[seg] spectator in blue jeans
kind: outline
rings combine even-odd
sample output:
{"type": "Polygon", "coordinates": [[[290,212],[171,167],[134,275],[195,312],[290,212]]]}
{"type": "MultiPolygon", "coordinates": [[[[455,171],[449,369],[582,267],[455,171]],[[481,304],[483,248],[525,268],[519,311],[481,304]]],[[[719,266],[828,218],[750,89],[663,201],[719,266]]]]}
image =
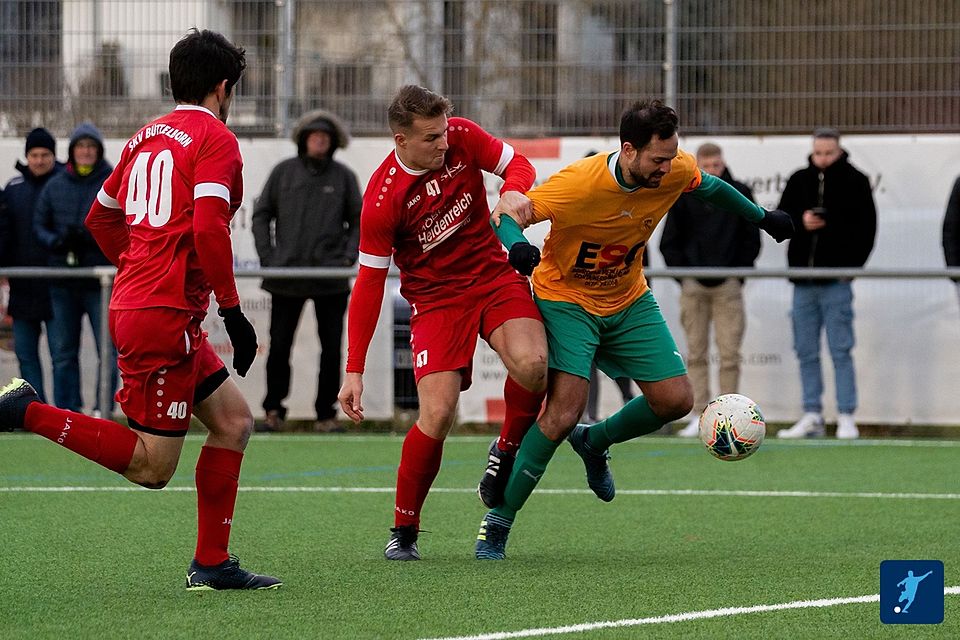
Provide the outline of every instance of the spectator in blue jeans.
{"type": "MultiPolygon", "coordinates": [[[[37,196],[48,181],[63,169],[63,165],[55,160],[56,144],[54,137],[44,128],[36,128],[27,135],[25,145],[26,165],[18,160],[15,167],[19,174],[9,181],[4,190],[6,201],[6,229],[4,235],[4,266],[34,267],[47,265],[47,252],[38,244],[33,232],[33,213],[37,196]]],[[[40,344],[45,324],[49,335],[49,325],[52,315],[48,283],[39,279],[11,278],[8,314],[13,320],[14,348],[22,377],[33,386],[42,401],[46,401],[44,381],[40,358],[40,344]]]]}
{"type": "MultiPolygon", "coordinates": [[[[102,135],[91,123],[83,123],[71,134],[66,169],[50,179],[39,194],[33,215],[33,229],[37,240],[48,253],[48,265],[60,267],[88,267],[110,264],[84,225],[84,220],[103,183],[113,170],[111,164],[105,160],[102,135]]],[[[53,316],[48,325],[48,338],[53,362],[54,404],[58,407],[74,411],[83,411],[83,401],[81,393],[79,355],[83,315],[87,314],[95,339],[99,358],[109,358],[111,362],[111,398],[117,387],[116,351],[112,343],[100,345],[101,289],[96,279],[63,279],[50,286],[53,316]]],[[[110,416],[113,407],[101,408],[97,402],[93,409],[110,416]]],[[[100,369],[98,365],[98,390],[100,385],[100,369]]]]}
{"type": "MultiPolygon", "coordinates": [[[[789,267],[836,268],[858,268],[865,264],[874,246],[876,231],[876,209],[868,177],[850,164],[848,153],[841,148],[839,132],[832,129],[819,129],[814,133],[813,148],[808,165],[791,175],[781,197],[780,208],[792,215],[796,232],[788,247],[789,267]]],[[[860,437],[853,415],[857,408],[857,393],[854,363],[851,352],[855,343],[852,283],[850,279],[822,280],[795,279],[792,315],[795,350],[799,361],[802,387],[803,416],[793,426],[778,433],[778,437],[797,438],[824,435],[822,407],[823,382],[820,358],[821,334],[825,332],[835,374],[837,409],[837,438],[848,439],[860,437]]]]}

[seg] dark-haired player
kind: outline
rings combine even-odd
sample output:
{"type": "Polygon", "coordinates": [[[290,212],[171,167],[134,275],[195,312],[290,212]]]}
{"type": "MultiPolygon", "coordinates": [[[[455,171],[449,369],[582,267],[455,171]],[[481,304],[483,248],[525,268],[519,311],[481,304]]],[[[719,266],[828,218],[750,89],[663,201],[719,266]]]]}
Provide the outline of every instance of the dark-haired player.
{"type": "Polygon", "coordinates": [[[42,404],[30,384],[17,379],[0,391],[0,429],[23,428],[43,436],[147,488],[162,489],[174,474],[192,414],[210,430],[196,466],[198,533],[195,556],[187,572],[186,589],[273,589],[282,585],[278,579],[245,571],[228,551],[242,456],[254,423],[248,404],[200,329],[213,291],[234,350],[233,367],[243,377],[252,363],[258,346],[255,331],[242,312],[234,278],[229,223],[242,198],[241,158],[236,138],[225,125],[234,89],[245,67],[245,52],[216,32],[194,30],[172,47],[169,67],[175,110],[143,127],[128,141],[115,170],[105,182],[87,217],[87,225],[106,255],[118,268],[110,306],[110,331],[118,350],[123,386],[116,396],[131,428],[42,404]]]}
{"type": "Polygon", "coordinates": [[[516,247],[525,241],[520,227],[550,219],[552,229],[544,244],[543,261],[533,275],[534,297],[544,319],[549,351],[548,395],[544,412],[524,437],[504,493],[503,503],[490,511],[482,521],[475,551],[477,559],[504,559],[508,533],[515,517],[538,483],[560,443],[567,437],[584,462],[589,487],[605,502],[615,498],[615,486],[607,462],[607,449],[614,444],[647,434],[687,414],[693,405],[692,391],[681,356],[643,274],[641,255],[656,226],[683,192],[689,192],[757,224],[780,242],[794,233],[789,215],[781,211],[767,212],[720,179],[699,172],[695,158],[679,149],[676,112],[658,101],[635,103],[621,115],[619,150],[595,155],[571,164],[528,193],[533,204],[532,215],[498,216],[497,232],[505,246],[516,247]],[[593,362],[611,378],[627,377],[636,381],[643,392],[610,418],[589,426],[576,424],[587,402],[590,371],[593,362]]]}

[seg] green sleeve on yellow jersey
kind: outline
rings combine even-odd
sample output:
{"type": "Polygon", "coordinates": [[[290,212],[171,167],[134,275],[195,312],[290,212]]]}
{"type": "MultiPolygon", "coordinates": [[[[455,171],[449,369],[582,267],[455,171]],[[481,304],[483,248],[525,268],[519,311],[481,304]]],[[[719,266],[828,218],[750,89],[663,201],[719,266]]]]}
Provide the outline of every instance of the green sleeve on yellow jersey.
{"type": "Polygon", "coordinates": [[[738,214],[752,222],[757,223],[765,217],[766,213],[764,209],[744,196],[732,186],[723,180],[707,173],[702,173],[701,185],[691,192],[696,198],[710,203],[718,207],[738,214]]]}
{"type": "Polygon", "coordinates": [[[500,218],[500,223],[497,227],[491,218],[490,223],[503,246],[509,249],[517,242],[529,243],[523,234],[522,230],[516,221],[508,215],[504,214],[500,218]]]}

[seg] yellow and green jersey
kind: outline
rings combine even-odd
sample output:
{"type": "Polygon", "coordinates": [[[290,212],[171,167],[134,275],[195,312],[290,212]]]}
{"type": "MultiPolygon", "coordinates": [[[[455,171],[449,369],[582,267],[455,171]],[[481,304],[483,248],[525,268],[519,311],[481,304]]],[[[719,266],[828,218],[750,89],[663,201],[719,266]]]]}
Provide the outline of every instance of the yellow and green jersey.
{"type": "Polygon", "coordinates": [[[623,310],[649,289],[642,271],[641,256],[656,226],[683,192],[695,190],[701,183],[701,175],[694,156],[679,150],[671,165],[671,171],[663,177],[659,187],[629,189],[616,177],[619,152],[595,155],[572,163],[527,194],[533,202],[534,212],[533,223],[551,220],[551,229],[545,240],[541,262],[533,274],[534,293],[544,300],[573,302],[596,316],[608,316],[623,310]]]}

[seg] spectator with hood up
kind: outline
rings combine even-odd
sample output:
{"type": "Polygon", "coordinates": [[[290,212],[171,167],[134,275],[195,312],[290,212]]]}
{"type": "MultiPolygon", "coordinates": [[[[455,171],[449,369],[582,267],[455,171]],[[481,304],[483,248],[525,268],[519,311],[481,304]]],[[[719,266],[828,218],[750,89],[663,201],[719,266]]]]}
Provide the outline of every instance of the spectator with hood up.
{"type": "MultiPolygon", "coordinates": [[[[252,223],[257,252],[263,267],[346,267],[354,264],[358,256],[359,222],[362,198],[354,171],[332,158],[335,152],[349,144],[349,133],[338,117],[328,111],[316,110],[304,114],[297,123],[292,136],[298,148],[297,156],[280,162],[271,172],[254,208],[252,223]]],[[[289,395],[291,375],[290,355],[296,331],[305,302],[309,299],[313,302],[321,351],[315,404],[316,418],[314,430],[325,432],[344,430],[335,419],[337,398],[340,382],[343,323],[350,289],[348,279],[270,279],[263,280],[263,289],[271,293],[270,346],[266,366],[267,391],[263,402],[266,418],[261,430],[279,431],[286,415],[285,398],[289,395]]]]}

